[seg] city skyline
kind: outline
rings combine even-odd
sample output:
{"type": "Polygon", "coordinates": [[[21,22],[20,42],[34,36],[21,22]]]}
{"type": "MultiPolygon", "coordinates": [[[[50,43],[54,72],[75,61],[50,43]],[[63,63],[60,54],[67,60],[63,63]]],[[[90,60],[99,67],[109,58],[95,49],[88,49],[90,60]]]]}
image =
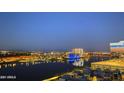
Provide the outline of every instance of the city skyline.
{"type": "Polygon", "coordinates": [[[124,26],[124,13],[84,13],[86,12],[78,13],[79,12],[71,13],[46,13],[40,12],[42,13],[0,13],[0,49],[2,49],[9,50],[7,49],[16,50],[65,50],[69,50],[76,47],[77,48],[83,48],[88,51],[109,51],[109,44],[110,42],[114,42],[122,40],[124,40],[123,33],[124,29],[123,24],[124,26]]]}

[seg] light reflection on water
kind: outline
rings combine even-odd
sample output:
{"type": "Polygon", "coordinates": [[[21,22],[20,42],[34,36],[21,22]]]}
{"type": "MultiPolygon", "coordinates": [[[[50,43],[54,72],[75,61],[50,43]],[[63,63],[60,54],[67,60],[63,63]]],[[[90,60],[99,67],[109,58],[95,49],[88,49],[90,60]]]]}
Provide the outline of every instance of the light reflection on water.
{"type": "Polygon", "coordinates": [[[16,64],[13,64],[13,67],[16,67],[16,64]]]}
{"type": "Polygon", "coordinates": [[[83,66],[84,64],[84,59],[80,59],[80,60],[74,62],[73,65],[76,66],[83,66]]]}
{"type": "Polygon", "coordinates": [[[29,63],[26,63],[26,66],[29,66],[29,63]]]}
{"type": "MultiPolygon", "coordinates": [[[[17,76],[17,80],[43,80],[50,77],[55,76],[57,74],[65,72],[72,70],[75,66],[71,65],[73,64],[69,64],[62,62],[49,62],[43,61],[45,62],[40,61],[42,62],[21,62],[5,63],[0,63],[0,74],[3,75],[15,75],[17,76]]],[[[81,59],[79,63],[85,61],[83,62],[86,63],[90,63],[90,60],[89,62],[85,62],[86,61],[90,59],[84,59],[86,60],[81,59]]],[[[97,60],[96,58],[95,61],[97,60]]]]}
{"type": "Polygon", "coordinates": [[[24,63],[21,63],[22,66],[24,63]]]}
{"type": "Polygon", "coordinates": [[[5,68],[9,67],[7,66],[9,65],[5,64],[5,68]]]}
{"type": "Polygon", "coordinates": [[[5,68],[15,68],[17,66],[28,66],[26,67],[35,65],[40,64],[45,62],[17,62],[15,63],[1,63],[0,65],[0,69],[5,68]]]}
{"type": "MultiPolygon", "coordinates": [[[[0,69],[7,68],[14,68],[18,66],[26,66],[27,67],[40,64],[43,63],[48,63],[46,64],[51,63],[58,63],[56,62],[49,62],[45,61],[47,62],[43,61],[45,62],[22,62],[8,63],[0,63],[0,69]]],[[[84,62],[88,62],[89,60],[89,58],[82,58],[77,62],[74,64],[78,66],[83,66],[84,64],[84,62]]],[[[103,59],[101,58],[101,60],[105,60],[103,59]]]]}

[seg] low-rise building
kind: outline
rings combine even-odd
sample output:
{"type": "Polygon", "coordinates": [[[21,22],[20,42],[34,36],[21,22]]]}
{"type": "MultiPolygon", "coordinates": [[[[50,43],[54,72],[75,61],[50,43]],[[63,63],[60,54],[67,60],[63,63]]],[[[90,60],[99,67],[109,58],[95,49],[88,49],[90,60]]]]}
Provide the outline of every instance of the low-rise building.
{"type": "Polygon", "coordinates": [[[91,63],[91,68],[94,70],[98,68],[101,68],[102,70],[107,69],[116,70],[117,69],[121,71],[122,72],[124,72],[124,59],[115,59],[111,60],[103,61],[99,62],[91,63]]]}

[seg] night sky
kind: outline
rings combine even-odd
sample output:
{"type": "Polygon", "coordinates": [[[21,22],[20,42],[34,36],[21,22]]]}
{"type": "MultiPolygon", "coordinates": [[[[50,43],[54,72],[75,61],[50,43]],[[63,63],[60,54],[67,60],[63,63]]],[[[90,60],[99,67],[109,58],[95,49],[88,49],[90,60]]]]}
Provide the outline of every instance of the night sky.
{"type": "Polygon", "coordinates": [[[58,50],[60,51],[65,50],[69,50],[72,48],[83,48],[88,51],[109,51],[109,43],[112,42],[117,42],[121,40],[124,40],[124,13],[75,13],[61,13],[57,12],[59,13],[0,13],[0,49],[11,50],[58,50]]]}

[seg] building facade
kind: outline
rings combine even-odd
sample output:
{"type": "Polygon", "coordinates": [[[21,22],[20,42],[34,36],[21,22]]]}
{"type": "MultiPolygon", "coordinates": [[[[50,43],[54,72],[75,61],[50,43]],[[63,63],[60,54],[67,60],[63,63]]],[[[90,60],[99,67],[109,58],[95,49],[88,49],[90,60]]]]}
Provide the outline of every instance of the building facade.
{"type": "Polygon", "coordinates": [[[73,50],[72,48],[72,53],[80,56],[81,58],[84,54],[84,50],[81,48],[74,48],[73,50]]]}
{"type": "Polygon", "coordinates": [[[110,43],[110,50],[113,54],[113,52],[118,53],[124,53],[124,41],[119,41],[121,42],[110,43]]]}
{"type": "Polygon", "coordinates": [[[114,59],[112,60],[104,61],[91,63],[91,67],[93,70],[97,70],[95,69],[100,68],[102,70],[108,69],[113,70],[113,71],[117,69],[121,71],[122,72],[124,72],[124,59],[114,59]]]}

